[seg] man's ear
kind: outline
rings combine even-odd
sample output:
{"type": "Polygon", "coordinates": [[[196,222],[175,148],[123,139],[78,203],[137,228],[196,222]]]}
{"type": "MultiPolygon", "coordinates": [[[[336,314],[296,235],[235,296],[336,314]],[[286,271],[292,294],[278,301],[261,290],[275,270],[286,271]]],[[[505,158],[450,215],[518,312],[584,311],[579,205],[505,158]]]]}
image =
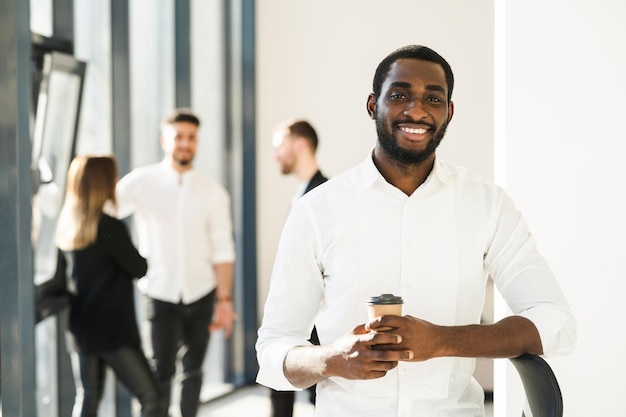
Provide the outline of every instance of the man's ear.
{"type": "Polygon", "coordinates": [[[307,141],[304,137],[300,136],[296,136],[291,139],[293,144],[294,150],[295,148],[297,152],[300,152],[308,146],[308,142],[307,141]]]}
{"type": "Polygon", "coordinates": [[[451,100],[448,106],[448,123],[450,122],[453,117],[454,111],[454,104],[451,100]]]}
{"type": "Polygon", "coordinates": [[[374,94],[370,93],[368,97],[366,106],[367,108],[368,113],[371,119],[375,120],[376,106],[376,98],[374,94]]]}

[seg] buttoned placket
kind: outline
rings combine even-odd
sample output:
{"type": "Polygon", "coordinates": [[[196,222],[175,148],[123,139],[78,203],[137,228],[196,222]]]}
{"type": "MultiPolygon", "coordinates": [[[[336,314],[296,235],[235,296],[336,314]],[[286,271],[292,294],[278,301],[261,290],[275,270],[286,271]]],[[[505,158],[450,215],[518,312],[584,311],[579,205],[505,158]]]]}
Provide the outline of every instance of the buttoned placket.
{"type": "MultiPolygon", "coordinates": [[[[401,221],[401,258],[400,280],[401,294],[409,294],[416,289],[415,281],[418,277],[418,273],[415,262],[412,261],[415,257],[414,233],[417,227],[415,216],[415,211],[411,210],[411,206],[418,203],[415,198],[407,197],[403,205],[401,221]]],[[[412,398],[411,392],[412,387],[408,370],[409,363],[399,362],[398,367],[398,417],[411,416],[412,398]]]]}
{"type": "Polygon", "coordinates": [[[184,260],[185,254],[185,236],[184,217],[185,195],[185,189],[188,182],[183,173],[177,173],[178,177],[176,194],[176,213],[175,217],[176,225],[176,238],[177,264],[177,290],[181,302],[184,302],[184,284],[185,264],[184,260]]]}

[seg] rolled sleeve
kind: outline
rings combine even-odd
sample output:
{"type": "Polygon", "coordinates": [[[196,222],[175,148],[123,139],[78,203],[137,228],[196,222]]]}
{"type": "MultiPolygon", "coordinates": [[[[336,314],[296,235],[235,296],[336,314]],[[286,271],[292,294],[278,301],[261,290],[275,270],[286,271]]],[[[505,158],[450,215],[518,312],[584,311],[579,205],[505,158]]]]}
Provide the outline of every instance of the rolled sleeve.
{"type": "Polygon", "coordinates": [[[283,366],[284,360],[289,350],[296,346],[308,346],[314,319],[323,297],[323,286],[320,269],[314,258],[315,234],[314,222],[297,203],[286,222],[279,245],[264,311],[263,323],[258,332],[256,348],[260,368],[256,382],[277,390],[299,390],[284,377],[283,366]]]}
{"type": "Polygon", "coordinates": [[[567,354],[573,351],[577,340],[577,336],[575,324],[575,320],[570,311],[559,310],[550,305],[539,305],[520,314],[534,323],[540,335],[543,349],[543,356],[555,356],[567,354]]]}
{"type": "Polygon", "coordinates": [[[489,265],[490,274],[514,314],[527,318],[535,325],[540,335],[544,356],[554,356],[569,353],[574,349],[577,339],[575,318],[555,277],[544,258],[539,252],[535,241],[528,230],[527,225],[508,197],[503,196],[498,223],[486,261],[489,265]]]}
{"type": "Polygon", "coordinates": [[[257,357],[260,368],[256,380],[258,383],[276,390],[291,391],[299,391],[300,389],[292,385],[285,376],[283,371],[283,365],[286,355],[293,347],[300,346],[308,343],[296,337],[281,337],[280,340],[267,333],[271,332],[266,328],[259,331],[259,338],[257,342],[257,357]]]}

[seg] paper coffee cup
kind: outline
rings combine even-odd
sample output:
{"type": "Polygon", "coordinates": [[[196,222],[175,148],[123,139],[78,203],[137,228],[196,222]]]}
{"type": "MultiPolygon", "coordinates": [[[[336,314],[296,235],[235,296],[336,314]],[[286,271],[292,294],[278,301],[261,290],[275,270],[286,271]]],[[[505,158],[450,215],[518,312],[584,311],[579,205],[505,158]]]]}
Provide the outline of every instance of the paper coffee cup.
{"type": "MultiPolygon", "coordinates": [[[[368,313],[368,317],[370,320],[376,317],[387,315],[395,315],[402,316],[402,309],[403,301],[402,297],[391,294],[380,294],[382,295],[370,297],[366,302],[368,313]]],[[[375,329],[378,331],[390,330],[388,326],[375,329]]]]}

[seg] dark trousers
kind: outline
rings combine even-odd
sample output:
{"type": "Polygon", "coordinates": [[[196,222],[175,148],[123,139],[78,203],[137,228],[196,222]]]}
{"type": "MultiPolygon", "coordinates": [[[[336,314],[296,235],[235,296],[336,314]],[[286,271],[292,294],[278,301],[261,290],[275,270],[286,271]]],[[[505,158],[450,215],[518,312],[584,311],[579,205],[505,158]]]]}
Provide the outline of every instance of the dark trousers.
{"type": "Polygon", "coordinates": [[[172,381],[176,371],[176,361],[179,350],[183,349],[182,359],[181,398],[180,408],[182,417],[195,417],[199,406],[199,398],[203,379],[202,368],[208,345],[210,334],[208,328],[212,320],[215,292],[211,293],[192,304],[175,304],[154,299],[148,298],[146,315],[149,320],[153,355],[153,365],[163,393],[164,400],[167,405],[162,416],[167,417],[170,401],[172,381]]]}
{"type": "Polygon", "coordinates": [[[140,348],[125,347],[114,351],[95,354],[87,354],[75,351],[71,353],[71,359],[76,388],[76,397],[72,417],[96,417],[103,392],[107,365],[113,370],[117,378],[140,402],[143,417],[156,417],[160,416],[163,405],[161,401],[161,394],[159,385],[149,366],[148,362],[140,348]]]}
{"type": "MultiPolygon", "coordinates": [[[[271,401],[271,417],[292,417],[295,403],[295,391],[279,391],[271,389],[270,395],[271,401]]],[[[315,396],[316,384],[311,387],[307,388],[309,395],[309,399],[312,404],[315,404],[315,396]]]]}
{"type": "MultiPolygon", "coordinates": [[[[271,408],[271,417],[292,417],[295,401],[295,391],[279,391],[272,389],[270,390],[271,408]]],[[[316,399],[316,385],[307,388],[309,395],[309,400],[314,406],[316,399]]],[[[312,344],[316,345],[320,344],[316,330],[314,326],[311,336],[309,340],[312,344]]]]}

